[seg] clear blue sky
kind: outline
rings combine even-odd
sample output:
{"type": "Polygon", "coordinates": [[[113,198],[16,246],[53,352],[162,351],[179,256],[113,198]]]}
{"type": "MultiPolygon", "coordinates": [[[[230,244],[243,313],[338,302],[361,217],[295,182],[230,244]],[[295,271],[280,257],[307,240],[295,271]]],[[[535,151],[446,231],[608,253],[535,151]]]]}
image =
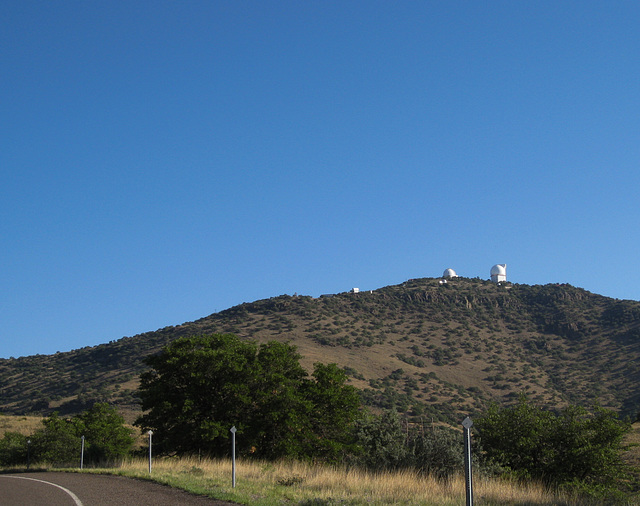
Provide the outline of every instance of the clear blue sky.
{"type": "Polygon", "coordinates": [[[493,263],[506,263],[509,281],[530,284],[565,282],[611,297],[639,300],[640,80],[640,3],[629,1],[241,1],[47,1],[9,0],[0,3],[0,273],[0,357],[53,353],[96,344],[196,319],[237,304],[294,292],[315,296],[358,288],[373,289],[418,277],[439,277],[448,266],[464,276],[486,278],[493,263]]]}

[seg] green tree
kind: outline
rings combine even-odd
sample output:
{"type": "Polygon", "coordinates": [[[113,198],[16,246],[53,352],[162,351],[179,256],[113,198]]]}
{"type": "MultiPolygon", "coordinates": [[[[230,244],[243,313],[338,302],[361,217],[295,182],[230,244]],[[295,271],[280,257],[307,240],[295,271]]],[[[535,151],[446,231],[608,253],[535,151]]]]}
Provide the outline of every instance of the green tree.
{"type": "Polygon", "coordinates": [[[153,429],[159,452],[184,454],[202,452],[212,455],[224,455],[230,453],[229,430],[234,425],[237,429],[237,447],[241,454],[253,454],[262,458],[297,457],[335,458],[347,441],[333,429],[341,423],[346,434],[353,429],[355,420],[359,414],[359,404],[354,390],[345,384],[346,376],[334,374],[338,367],[317,365],[312,379],[299,363],[300,357],[294,346],[274,341],[259,346],[254,342],[241,340],[230,333],[180,338],[164,348],[162,352],[145,360],[152,369],[141,375],[140,395],[145,413],[135,422],[144,431],[153,429]],[[332,412],[326,407],[329,398],[344,402],[343,407],[332,412]],[[321,438],[327,438],[323,445],[314,444],[321,438]]]}
{"type": "Polygon", "coordinates": [[[81,446],[80,436],[76,433],[76,425],[73,420],[60,418],[57,412],[54,413],[42,421],[43,427],[35,432],[31,438],[33,451],[31,457],[32,462],[45,462],[53,464],[69,464],[79,462],[80,458],[81,446]]]}
{"type": "Polygon", "coordinates": [[[29,438],[22,434],[15,432],[6,432],[0,442],[0,466],[8,466],[25,465],[27,461],[27,442],[29,438]]]}
{"type": "Polygon", "coordinates": [[[521,396],[518,403],[514,407],[503,408],[494,403],[483,416],[474,422],[474,426],[479,435],[479,440],[488,457],[515,472],[520,477],[527,478],[533,475],[539,478],[545,478],[548,473],[549,465],[553,458],[550,440],[554,425],[554,415],[531,404],[525,396],[521,396]]]}
{"type": "Polygon", "coordinates": [[[91,459],[93,462],[110,461],[124,457],[130,452],[134,441],[129,431],[124,424],[124,419],[115,408],[106,403],[96,403],[88,410],[74,419],[76,426],[76,434],[85,435],[85,445],[87,458],[91,459]]]}
{"type": "MultiPolygon", "coordinates": [[[[29,438],[32,442],[31,461],[62,465],[75,465],[80,462],[81,452],[81,436],[85,435],[85,456],[95,462],[115,459],[125,456],[130,450],[134,441],[124,424],[124,420],[115,409],[107,404],[98,403],[87,411],[71,419],[63,419],[55,412],[42,421],[43,427],[35,431],[29,438]]],[[[0,440],[0,462],[4,462],[4,459],[25,461],[19,448],[22,442],[18,435],[0,440]]]]}
{"type": "Polygon", "coordinates": [[[405,468],[411,468],[441,479],[447,478],[463,469],[464,459],[463,437],[459,432],[445,428],[434,428],[427,430],[422,427],[411,425],[401,419],[396,410],[388,410],[377,416],[370,416],[360,422],[357,433],[357,441],[361,451],[356,461],[361,465],[374,471],[405,468]]]}
{"type": "Polygon", "coordinates": [[[398,413],[394,410],[388,410],[377,416],[370,416],[361,420],[358,425],[356,436],[361,452],[358,463],[371,470],[387,470],[405,467],[410,454],[407,444],[406,432],[398,413]]]}
{"type": "MultiPolygon", "coordinates": [[[[141,375],[140,395],[143,410],[148,411],[135,422],[144,430],[151,429],[155,432],[154,441],[158,452],[186,454],[202,452],[214,455],[225,454],[228,450],[228,431],[234,423],[242,434],[246,428],[245,407],[252,402],[252,389],[257,347],[255,343],[241,341],[229,334],[216,334],[211,336],[201,336],[178,339],[166,347],[160,354],[149,357],[144,362],[153,369],[141,375]]],[[[246,445],[246,440],[239,438],[239,446],[246,445]]]]}
{"type": "Polygon", "coordinates": [[[356,388],[346,384],[348,378],[346,373],[335,364],[329,364],[315,363],[313,375],[314,381],[306,382],[303,394],[310,403],[313,410],[310,417],[311,427],[309,441],[310,445],[308,452],[315,457],[330,461],[341,461],[357,450],[356,431],[357,414],[361,404],[360,396],[356,388]]]}
{"type": "Polygon", "coordinates": [[[515,406],[503,408],[493,405],[485,415],[476,420],[474,424],[481,447],[488,458],[509,469],[517,476],[525,478],[534,478],[557,484],[576,482],[610,485],[623,476],[625,467],[622,460],[623,438],[629,429],[629,424],[620,420],[614,412],[600,407],[595,407],[593,412],[574,406],[569,406],[557,414],[534,406],[524,395],[515,406]]]}
{"type": "Polygon", "coordinates": [[[621,458],[621,453],[624,449],[623,438],[630,428],[629,424],[620,420],[615,412],[596,406],[591,413],[581,407],[569,406],[559,414],[551,443],[555,451],[555,457],[549,472],[557,477],[557,481],[564,482],[575,480],[590,483],[611,483],[625,476],[625,466],[621,458]]]}
{"type": "Polygon", "coordinates": [[[409,441],[412,457],[413,467],[426,474],[442,479],[448,478],[464,469],[464,444],[462,435],[454,430],[441,427],[419,432],[414,429],[409,441]]]}
{"type": "Polygon", "coordinates": [[[248,410],[245,415],[247,421],[246,436],[251,443],[251,448],[257,457],[275,458],[287,456],[305,456],[305,443],[310,431],[309,419],[313,406],[312,402],[303,395],[303,389],[308,383],[306,372],[299,363],[300,357],[293,346],[275,341],[260,346],[257,354],[253,375],[251,403],[255,407],[248,410]]]}

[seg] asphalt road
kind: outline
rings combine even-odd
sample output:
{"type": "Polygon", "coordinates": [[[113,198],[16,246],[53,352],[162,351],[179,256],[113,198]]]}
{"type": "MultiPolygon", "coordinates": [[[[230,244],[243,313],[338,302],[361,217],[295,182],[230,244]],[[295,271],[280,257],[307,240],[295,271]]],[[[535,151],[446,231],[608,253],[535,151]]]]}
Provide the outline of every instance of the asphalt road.
{"type": "Polygon", "coordinates": [[[170,505],[191,506],[227,506],[235,504],[194,495],[156,483],[116,476],[70,473],[35,472],[20,474],[0,474],[0,506],[107,506],[111,505],[126,506],[166,506],[170,505]]]}

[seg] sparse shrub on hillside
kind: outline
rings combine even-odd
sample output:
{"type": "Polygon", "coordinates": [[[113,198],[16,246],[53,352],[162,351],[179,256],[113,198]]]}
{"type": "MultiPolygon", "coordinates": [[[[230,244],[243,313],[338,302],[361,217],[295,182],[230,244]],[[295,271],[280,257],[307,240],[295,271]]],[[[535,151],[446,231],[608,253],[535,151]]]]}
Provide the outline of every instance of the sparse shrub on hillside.
{"type": "Polygon", "coordinates": [[[398,359],[410,365],[412,365],[416,367],[424,368],[425,364],[424,360],[419,359],[413,356],[411,356],[407,357],[407,356],[401,353],[397,353],[396,356],[398,359]]]}
{"type": "Polygon", "coordinates": [[[345,366],[342,368],[347,375],[356,379],[363,380],[365,380],[365,377],[355,369],[351,367],[347,366],[345,366]]]}

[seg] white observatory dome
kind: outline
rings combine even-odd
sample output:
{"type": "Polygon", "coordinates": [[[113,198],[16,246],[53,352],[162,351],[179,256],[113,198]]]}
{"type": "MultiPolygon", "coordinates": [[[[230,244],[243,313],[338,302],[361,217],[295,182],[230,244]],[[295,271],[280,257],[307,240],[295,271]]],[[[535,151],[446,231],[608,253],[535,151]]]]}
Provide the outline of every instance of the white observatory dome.
{"type": "Polygon", "coordinates": [[[506,264],[495,264],[491,269],[490,273],[491,277],[491,281],[496,282],[506,281],[506,264]]]}
{"type": "Polygon", "coordinates": [[[491,269],[490,274],[493,275],[506,275],[506,264],[495,264],[491,269]]]}
{"type": "Polygon", "coordinates": [[[450,278],[457,277],[456,271],[451,268],[448,268],[444,271],[443,276],[445,278],[450,278]]]}

